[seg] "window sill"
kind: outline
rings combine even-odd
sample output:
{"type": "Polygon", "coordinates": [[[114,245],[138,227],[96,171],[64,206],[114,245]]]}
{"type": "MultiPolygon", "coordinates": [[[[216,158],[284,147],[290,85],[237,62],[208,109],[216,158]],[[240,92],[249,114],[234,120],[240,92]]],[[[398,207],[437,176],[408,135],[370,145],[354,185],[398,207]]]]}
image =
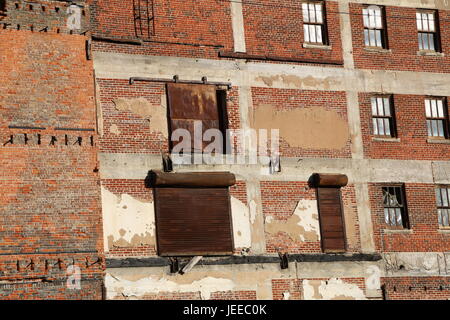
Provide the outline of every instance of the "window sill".
{"type": "Polygon", "coordinates": [[[428,140],[427,138],[427,143],[436,144],[450,144],[450,140],[448,139],[437,139],[429,138],[428,140]]]}
{"type": "Polygon", "coordinates": [[[388,54],[392,53],[392,51],[391,49],[387,49],[374,47],[364,47],[363,49],[368,52],[377,53],[388,53],[388,54]]]}
{"type": "Polygon", "coordinates": [[[418,56],[430,56],[441,57],[445,57],[445,54],[440,52],[432,51],[423,50],[419,50],[417,53],[418,56]]]}
{"type": "Polygon", "coordinates": [[[388,138],[376,137],[372,137],[372,141],[389,142],[399,142],[401,141],[400,138],[388,138]]]}
{"type": "Polygon", "coordinates": [[[384,233],[391,234],[412,234],[413,232],[413,230],[411,229],[384,229],[384,233]]]}
{"type": "Polygon", "coordinates": [[[318,44],[304,43],[303,46],[303,48],[315,49],[332,50],[332,46],[328,45],[318,44]]]}
{"type": "Polygon", "coordinates": [[[438,229],[438,233],[446,234],[450,234],[450,228],[448,227],[440,227],[442,228],[438,229]]]}

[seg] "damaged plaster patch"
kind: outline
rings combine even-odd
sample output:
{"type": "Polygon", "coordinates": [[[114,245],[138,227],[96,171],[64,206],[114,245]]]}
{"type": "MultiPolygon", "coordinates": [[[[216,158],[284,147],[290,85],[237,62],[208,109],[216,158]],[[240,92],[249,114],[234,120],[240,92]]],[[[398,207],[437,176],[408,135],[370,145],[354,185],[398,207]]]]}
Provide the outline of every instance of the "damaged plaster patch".
{"type": "Polygon", "coordinates": [[[257,81],[262,81],[266,86],[271,87],[276,83],[280,83],[287,86],[292,87],[303,89],[314,89],[321,88],[325,90],[329,90],[332,86],[338,84],[336,80],[329,77],[322,79],[311,76],[304,77],[304,78],[293,75],[276,75],[274,76],[259,76],[254,79],[257,81]]]}
{"type": "Polygon", "coordinates": [[[208,277],[185,284],[180,284],[166,279],[153,276],[142,278],[136,281],[131,281],[114,277],[107,273],[105,277],[105,285],[107,289],[107,299],[113,299],[120,294],[126,297],[140,297],[149,294],[157,294],[161,292],[176,292],[180,293],[187,292],[200,292],[202,299],[208,300],[213,292],[225,291],[229,291],[233,290],[235,286],[232,280],[221,278],[208,277]]]}
{"type": "Polygon", "coordinates": [[[251,236],[250,215],[250,211],[248,207],[238,199],[231,197],[232,220],[233,224],[234,243],[236,248],[247,248],[251,247],[251,236]]]}
{"type": "Polygon", "coordinates": [[[110,127],[109,131],[114,134],[117,135],[119,135],[121,132],[117,125],[116,124],[112,124],[110,127]]]}
{"type": "Polygon", "coordinates": [[[143,202],[136,199],[127,194],[123,194],[119,197],[103,187],[101,188],[102,200],[103,222],[105,245],[106,252],[115,247],[130,247],[143,245],[150,246],[155,244],[155,226],[154,207],[152,202],[143,202]]]}
{"type": "Polygon", "coordinates": [[[365,294],[356,284],[346,283],[340,279],[332,278],[328,281],[322,280],[303,280],[303,292],[305,300],[366,300],[365,294]]]}
{"type": "Polygon", "coordinates": [[[133,113],[149,121],[149,127],[151,132],[159,132],[166,138],[168,137],[167,116],[167,107],[166,102],[165,95],[161,95],[161,101],[159,105],[154,105],[150,103],[147,99],[143,98],[118,98],[113,100],[116,109],[122,111],[128,111],[133,113]]]}
{"type": "Polygon", "coordinates": [[[266,218],[266,231],[271,234],[275,234],[281,232],[288,234],[291,239],[303,241],[320,241],[320,227],[318,217],[318,213],[317,202],[314,200],[309,200],[301,199],[298,203],[292,216],[288,219],[284,221],[275,220],[270,216],[266,218]]]}
{"type": "Polygon", "coordinates": [[[255,129],[280,129],[280,138],[283,138],[291,147],[340,150],[345,147],[350,137],[349,129],[347,121],[340,116],[336,111],[320,107],[300,108],[284,111],[277,110],[273,105],[260,105],[254,112],[252,119],[252,127],[255,129]]]}

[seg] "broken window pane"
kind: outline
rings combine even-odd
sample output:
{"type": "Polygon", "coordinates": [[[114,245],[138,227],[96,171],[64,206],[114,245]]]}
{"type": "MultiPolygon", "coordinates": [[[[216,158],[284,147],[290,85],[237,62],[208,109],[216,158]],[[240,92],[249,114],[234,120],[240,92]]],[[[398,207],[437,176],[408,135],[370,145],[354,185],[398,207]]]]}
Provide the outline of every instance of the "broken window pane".
{"type": "Polygon", "coordinates": [[[393,127],[394,122],[392,116],[391,108],[390,103],[390,98],[386,97],[371,97],[371,105],[373,121],[373,129],[374,135],[389,136],[394,136],[394,132],[393,127]]]}
{"type": "Polygon", "coordinates": [[[406,216],[405,208],[403,198],[403,188],[400,186],[389,186],[382,188],[383,194],[383,201],[385,220],[386,224],[396,227],[402,227],[406,228],[407,226],[405,218],[406,216]]]}
{"type": "Polygon", "coordinates": [[[436,189],[436,200],[438,216],[438,222],[441,227],[449,227],[450,203],[450,188],[449,188],[440,187],[436,189]]]}

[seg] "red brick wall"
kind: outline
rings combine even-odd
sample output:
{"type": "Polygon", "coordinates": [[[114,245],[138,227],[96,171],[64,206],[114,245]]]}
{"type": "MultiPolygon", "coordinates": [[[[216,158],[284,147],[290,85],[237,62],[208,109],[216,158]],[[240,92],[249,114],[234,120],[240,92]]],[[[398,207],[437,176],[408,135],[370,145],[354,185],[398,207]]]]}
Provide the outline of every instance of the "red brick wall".
{"type": "MultiPolygon", "coordinates": [[[[298,182],[290,181],[286,182],[272,181],[261,181],[261,192],[263,213],[265,218],[270,217],[275,221],[283,222],[289,219],[293,214],[297,205],[300,200],[316,200],[316,189],[309,188],[307,182],[298,182]]],[[[286,252],[295,254],[300,253],[322,253],[321,241],[301,241],[298,239],[292,239],[287,232],[280,232],[273,234],[266,232],[266,248],[268,253],[286,252]]],[[[344,210],[346,215],[356,216],[356,208],[354,192],[352,185],[341,189],[344,210]]],[[[358,252],[360,246],[358,221],[356,217],[351,223],[354,231],[347,230],[348,252],[358,252]]]]}
{"type": "Polygon", "coordinates": [[[339,32],[340,28],[340,21],[338,13],[338,2],[334,1],[326,1],[326,21],[328,25],[328,33],[331,50],[311,48],[303,48],[304,37],[302,9],[300,1],[290,0],[265,0],[256,2],[244,2],[243,9],[247,54],[278,56],[288,58],[302,58],[309,59],[342,61],[342,49],[341,40],[339,32]]]}
{"type": "Polygon", "coordinates": [[[353,54],[356,68],[367,69],[376,69],[429,72],[448,73],[450,46],[450,33],[448,32],[450,25],[450,11],[439,10],[439,17],[442,51],[446,57],[432,56],[420,56],[416,53],[419,52],[417,27],[416,22],[416,8],[398,7],[390,6],[386,7],[387,27],[389,48],[392,52],[370,52],[364,49],[364,32],[362,12],[363,4],[350,3],[350,13],[353,44],[353,54]]]}
{"type": "Polygon", "coordinates": [[[450,277],[385,277],[380,280],[385,287],[386,293],[386,300],[446,300],[450,299],[450,277]]]}
{"type": "Polygon", "coordinates": [[[38,299],[47,298],[74,298],[101,299],[101,281],[104,265],[102,261],[103,245],[97,154],[97,147],[92,62],[86,60],[85,44],[86,36],[7,30],[0,30],[2,58],[0,62],[2,73],[0,80],[0,158],[2,182],[0,186],[0,228],[1,268],[0,280],[11,280],[10,286],[0,289],[2,298],[38,299]],[[73,263],[81,268],[83,292],[68,290],[65,284],[67,266],[73,263]],[[13,129],[8,126],[25,126],[42,127],[42,129],[13,129]],[[57,140],[53,146],[50,142],[53,135],[57,140]],[[13,143],[6,143],[13,135],[13,143]],[[76,142],[81,137],[81,146],[76,142]],[[24,133],[30,139],[26,142],[24,133]],[[73,128],[77,130],[67,130],[63,128],[73,128]],[[66,146],[65,135],[69,141],[66,146]]]}
{"type": "Polygon", "coordinates": [[[377,159],[425,160],[441,160],[448,159],[450,152],[450,144],[432,143],[427,142],[428,138],[425,110],[425,96],[417,95],[394,95],[392,100],[396,120],[397,134],[400,141],[378,141],[374,140],[372,120],[371,101],[372,95],[367,93],[360,93],[359,97],[361,121],[361,128],[362,132],[365,157],[377,159]]]}
{"type": "MultiPolygon", "coordinates": [[[[316,91],[306,90],[284,89],[264,88],[252,87],[253,107],[255,111],[258,107],[270,105],[274,107],[274,110],[282,112],[287,111],[292,111],[302,108],[322,108],[336,112],[343,120],[347,122],[347,108],[345,92],[316,91]]],[[[290,157],[323,158],[351,158],[351,139],[349,135],[347,143],[340,149],[331,149],[303,148],[289,145],[283,138],[283,130],[281,127],[280,134],[280,150],[281,156],[290,157]]],[[[314,125],[321,125],[320,119],[314,119],[310,121],[315,121],[314,125]]]]}
{"type": "MultiPolygon", "coordinates": [[[[184,57],[218,58],[218,49],[225,49],[229,50],[233,48],[233,35],[231,27],[230,5],[229,1],[189,0],[173,0],[169,1],[161,0],[149,0],[150,5],[153,1],[155,11],[154,30],[154,35],[146,39],[152,42],[146,42],[139,46],[96,42],[94,48],[100,51],[125,52],[132,54],[169,55],[184,57]]],[[[93,26],[93,34],[100,36],[121,39],[137,38],[134,24],[133,11],[133,1],[105,0],[94,0],[93,5],[94,16],[92,20],[93,26]]]]}
{"type": "Polygon", "coordinates": [[[429,184],[406,184],[405,189],[409,220],[412,233],[388,233],[384,230],[389,228],[384,221],[384,213],[382,197],[382,184],[369,184],[369,191],[375,240],[377,250],[383,252],[444,252],[450,250],[450,234],[439,232],[438,220],[435,196],[435,185],[429,184]]]}
{"type": "Polygon", "coordinates": [[[284,300],[284,293],[289,293],[289,300],[301,300],[302,296],[302,290],[301,285],[302,280],[298,279],[272,279],[272,288],[273,300],[284,300]]]}

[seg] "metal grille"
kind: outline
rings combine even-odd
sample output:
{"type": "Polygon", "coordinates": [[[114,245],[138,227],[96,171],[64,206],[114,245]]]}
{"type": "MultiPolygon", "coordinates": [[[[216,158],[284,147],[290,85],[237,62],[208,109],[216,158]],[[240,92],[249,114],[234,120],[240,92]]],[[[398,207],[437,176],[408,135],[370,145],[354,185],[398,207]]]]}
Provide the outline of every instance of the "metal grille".
{"type": "Polygon", "coordinates": [[[155,34],[154,15],[154,7],[153,0],[133,0],[134,23],[136,35],[139,38],[147,39],[155,34]]]}
{"type": "Polygon", "coordinates": [[[450,226],[449,222],[450,214],[450,187],[444,188],[446,187],[441,187],[436,189],[436,200],[438,211],[438,221],[440,226],[443,227],[448,227],[450,226]]]}

